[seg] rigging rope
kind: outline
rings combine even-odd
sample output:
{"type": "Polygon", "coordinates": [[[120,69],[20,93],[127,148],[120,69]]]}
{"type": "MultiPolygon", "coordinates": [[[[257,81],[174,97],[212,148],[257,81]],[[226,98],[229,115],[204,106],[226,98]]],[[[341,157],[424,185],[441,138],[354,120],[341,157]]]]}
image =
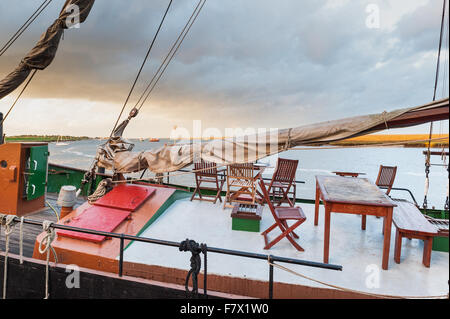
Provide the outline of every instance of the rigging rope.
{"type": "Polygon", "coordinates": [[[174,43],[163,61],[160,65],[158,69],[146,88],[135,105],[136,109],[143,98],[153,82],[165,63],[169,56],[173,50],[189,24],[200,4],[203,0],[200,0],[197,5],[193,12],[188,21],[185,25],[183,29],[174,43]]]}
{"type": "MultiPolygon", "coordinates": [[[[118,124],[128,102],[135,85],[147,58],[147,56],[141,68],[124,105],[123,106],[108,140],[104,145],[106,145],[116,131],[120,131],[124,129],[128,123],[127,121],[136,116],[161,78],[170,63],[180,47],[206,2],[206,0],[200,0],[194,10],[194,11],[175,42],[173,44],[171,48],[155,74],[139,99],[135,107],[131,110],[127,120],[126,120],[119,125],[118,124]],[[137,109],[137,105],[141,102],[141,105],[137,109]]],[[[93,163],[92,170],[94,172],[98,162],[97,160],[93,163]]],[[[162,24],[172,1],[171,0],[161,23],[160,28],[162,24]]],[[[159,29],[152,42],[151,47],[159,31],[159,29]]]]}
{"type": "Polygon", "coordinates": [[[37,71],[37,69],[34,69],[30,77],[24,87],[20,93],[17,97],[13,104],[8,111],[1,122],[0,123],[0,127],[4,123],[6,119],[13,109],[24,92],[32,80],[37,71]]]}
{"type": "Polygon", "coordinates": [[[45,9],[53,0],[45,0],[28,19],[16,32],[5,44],[1,49],[0,47],[0,56],[2,56],[11,46],[26,30],[34,21],[45,9]]]}
{"type": "Polygon", "coordinates": [[[197,5],[189,19],[182,30],[180,34],[176,40],[173,44],[169,52],[159,67],[157,71],[151,80],[149,84],[142,94],[135,107],[140,103],[141,105],[137,108],[140,110],[149,97],[170,63],[180,47],[196,20],[207,0],[200,0],[197,5]],[[146,97],[142,100],[144,96],[146,97]]]}
{"type": "Polygon", "coordinates": [[[7,281],[8,258],[9,250],[9,240],[10,236],[14,230],[15,222],[15,216],[13,215],[5,215],[7,216],[2,218],[4,221],[4,225],[3,225],[5,229],[4,231],[5,235],[5,247],[4,264],[4,268],[3,287],[3,299],[6,299],[7,281]]]}
{"type": "Polygon", "coordinates": [[[40,254],[46,253],[46,266],[45,289],[45,295],[44,299],[48,299],[49,295],[49,265],[50,249],[54,255],[55,263],[58,263],[56,252],[52,246],[52,242],[56,239],[56,234],[55,229],[51,227],[53,222],[48,220],[42,222],[43,230],[46,234],[42,239],[38,247],[40,254]]]}
{"type": "Polygon", "coordinates": [[[150,54],[154,44],[162,26],[164,21],[171,6],[173,0],[170,0],[162,19],[155,34],[141,66],[135,79],[127,97],[119,115],[110,136],[111,138],[119,122],[125,108],[130,98],[142,71],[145,65],[150,54]]]}
{"type": "MultiPolygon", "coordinates": [[[[442,44],[444,29],[445,13],[447,0],[443,0],[443,8],[442,13],[440,33],[438,51],[437,64],[436,69],[434,89],[433,97],[433,101],[437,100],[436,99],[437,85],[438,87],[439,72],[441,53],[442,44]]],[[[431,146],[431,141],[433,129],[433,121],[430,124],[429,136],[429,140],[426,157],[425,166],[425,171],[426,177],[425,181],[424,196],[423,207],[425,210],[428,206],[428,202],[427,198],[428,194],[429,184],[430,160],[431,154],[430,150],[431,146]]]]}
{"type": "Polygon", "coordinates": [[[307,276],[299,273],[288,268],[274,263],[270,261],[270,254],[268,260],[269,265],[273,266],[295,275],[308,280],[318,283],[322,285],[342,291],[360,294],[378,298],[393,299],[440,299],[449,298],[448,294],[444,295],[430,296],[398,296],[383,294],[379,294],[366,292],[347,288],[327,283],[307,276]]]}

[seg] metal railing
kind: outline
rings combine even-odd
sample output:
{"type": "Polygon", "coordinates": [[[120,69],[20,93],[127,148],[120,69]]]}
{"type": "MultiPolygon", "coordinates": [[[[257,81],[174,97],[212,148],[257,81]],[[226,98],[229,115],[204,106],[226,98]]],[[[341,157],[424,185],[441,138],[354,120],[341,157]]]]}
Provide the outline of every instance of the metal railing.
{"type": "MultiPolygon", "coordinates": [[[[215,253],[253,259],[266,260],[269,264],[269,291],[268,293],[269,299],[273,299],[274,271],[274,262],[285,263],[332,270],[338,271],[342,271],[342,266],[298,259],[247,252],[206,246],[202,243],[203,253],[205,258],[204,267],[204,293],[207,297],[207,274],[206,253],[215,253]]],[[[120,240],[118,274],[119,278],[123,276],[124,250],[124,242],[127,240],[172,247],[181,249],[182,245],[188,241],[178,242],[142,237],[120,233],[116,233],[101,231],[86,229],[70,226],[55,223],[51,223],[50,228],[103,236],[111,238],[116,238],[120,240]]],[[[189,293],[188,284],[189,277],[194,271],[195,279],[199,272],[200,266],[197,270],[191,269],[188,274],[185,287],[187,295],[189,293]]],[[[42,227],[43,222],[24,218],[23,223],[42,227]]],[[[193,280],[193,286],[194,296],[198,297],[197,286],[196,280],[193,280]]],[[[18,223],[22,220],[17,217],[13,220],[18,223]]],[[[193,268],[192,261],[195,252],[191,250],[193,255],[191,258],[191,266],[193,268]]],[[[200,251],[197,251],[197,256],[199,255],[200,251]]],[[[189,241],[194,243],[196,241],[189,241]]]]}
{"type": "MultiPolygon", "coordinates": [[[[180,169],[176,171],[179,172],[193,173],[192,172],[191,170],[184,169],[180,169]]],[[[170,184],[170,172],[167,172],[166,179],[167,177],[167,184],[170,184]]],[[[305,184],[305,181],[299,181],[295,180],[295,183],[298,184],[305,184]]],[[[267,178],[261,177],[261,179],[266,181],[270,181],[272,180],[271,178],[267,178]]]]}

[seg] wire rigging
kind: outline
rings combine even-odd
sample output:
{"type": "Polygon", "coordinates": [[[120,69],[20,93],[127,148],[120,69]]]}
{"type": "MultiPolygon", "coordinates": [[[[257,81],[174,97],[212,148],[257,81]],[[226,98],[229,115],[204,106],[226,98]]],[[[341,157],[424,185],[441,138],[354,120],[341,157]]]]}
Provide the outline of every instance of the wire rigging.
{"type": "MultiPolygon", "coordinates": [[[[437,62],[434,87],[433,100],[434,102],[436,99],[436,94],[438,85],[439,75],[440,63],[442,44],[444,29],[445,16],[446,6],[447,0],[443,0],[443,5],[441,22],[439,42],[437,62]]],[[[425,175],[426,173],[425,185],[423,207],[425,209],[428,207],[427,198],[429,186],[429,177],[430,169],[431,163],[430,165],[431,151],[430,153],[432,135],[433,131],[433,122],[431,122],[430,125],[429,135],[429,139],[426,158],[425,163],[425,175]]]]}
{"type": "Polygon", "coordinates": [[[166,56],[153,77],[137,102],[135,106],[139,110],[141,109],[147,100],[164,73],[170,63],[180,47],[196,20],[207,0],[200,0],[194,10],[192,14],[182,30],[166,56]],[[138,107],[139,103],[141,105],[138,107]]]}
{"type": "Polygon", "coordinates": [[[35,20],[46,8],[53,0],[44,0],[43,2],[35,11],[18,30],[11,37],[3,46],[0,50],[0,56],[2,56],[14,43],[26,30],[35,20]]]}
{"type": "Polygon", "coordinates": [[[133,92],[137,82],[144,67],[152,50],[154,44],[163,24],[169,10],[173,1],[174,0],[170,0],[170,1],[166,9],[162,19],[154,36],[144,59],[136,77],[131,88],[123,106],[114,126],[114,127],[110,135],[111,138],[119,122],[125,108],[133,92]]]}
{"type": "Polygon", "coordinates": [[[26,83],[22,90],[8,111],[5,115],[3,119],[0,123],[0,126],[4,123],[6,119],[13,109],[24,92],[30,83],[37,71],[37,69],[34,69],[30,77],[26,83]]]}

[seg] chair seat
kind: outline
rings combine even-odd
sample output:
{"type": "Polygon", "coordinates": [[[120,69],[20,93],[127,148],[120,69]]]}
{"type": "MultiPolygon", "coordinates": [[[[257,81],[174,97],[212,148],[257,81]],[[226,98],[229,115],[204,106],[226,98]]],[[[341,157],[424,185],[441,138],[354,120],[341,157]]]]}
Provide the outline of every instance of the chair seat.
{"type": "Polygon", "coordinates": [[[222,179],[215,177],[203,176],[199,176],[198,179],[199,181],[204,182],[214,182],[219,181],[222,179]]]}
{"type": "Polygon", "coordinates": [[[252,187],[254,184],[254,182],[250,180],[245,180],[241,179],[239,180],[233,180],[230,184],[230,186],[235,186],[248,187],[252,187]]]}
{"type": "MultiPolygon", "coordinates": [[[[272,183],[272,187],[284,188],[288,188],[292,185],[290,183],[274,182],[272,183]]],[[[264,183],[268,186],[270,185],[270,181],[269,183],[264,183]]]]}
{"type": "Polygon", "coordinates": [[[306,219],[306,217],[301,207],[278,207],[280,208],[275,208],[275,211],[279,219],[296,219],[301,220],[306,219]]]}

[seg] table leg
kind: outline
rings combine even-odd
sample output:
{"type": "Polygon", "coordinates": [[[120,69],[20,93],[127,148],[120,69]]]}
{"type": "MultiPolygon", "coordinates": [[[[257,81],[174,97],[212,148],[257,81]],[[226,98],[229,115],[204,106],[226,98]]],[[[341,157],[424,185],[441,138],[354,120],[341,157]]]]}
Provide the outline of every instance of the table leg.
{"type": "Polygon", "coordinates": [[[362,215],[361,225],[361,229],[364,230],[366,230],[366,217],[367,217],[366,215],[362,215]]]}
{"type": "Polygon", "coordinates": [[[402,239],[402,235],[398,229],[397,229],[396,233],[395,246],[394,255],[394,259],[397,264],[400,264],[401,258],[402,239]]]}
{"type": "Polygon", "coordinates": [[[315,212],[314,225],[316,226],[318,225],[319,217],[319,212],[320,194],[320,189],[317,182],[316,183],[316,188],[315,205],[315,212]]]}
{"type": "Polygon", "coordinates": [[[430,268],[430,264],[432,248],[433,237],[427,237],[424,241],[423,261],[423,263],[426,267],[430,268]]]}
{"type": "Polygon", "coordinates": [[[326,204],[325,205],[325,214],[324,243],[324,254],[323,261],[324,263],[328,263],[329,259],[329,251],[330,231],[330,223],[331,213],[331,209],[330,205],[326,204]]]}
{"type": "Polygon", "coordinates": [[[383,250],[382,267],[384,270],[388,270],[389,259],[390,241],[391,237],[392,217],[393,209],[391,206],[390,208],[386,208],[386,216],[383,218],[385,219],[384,226],[384,237],[383,250]]]}

